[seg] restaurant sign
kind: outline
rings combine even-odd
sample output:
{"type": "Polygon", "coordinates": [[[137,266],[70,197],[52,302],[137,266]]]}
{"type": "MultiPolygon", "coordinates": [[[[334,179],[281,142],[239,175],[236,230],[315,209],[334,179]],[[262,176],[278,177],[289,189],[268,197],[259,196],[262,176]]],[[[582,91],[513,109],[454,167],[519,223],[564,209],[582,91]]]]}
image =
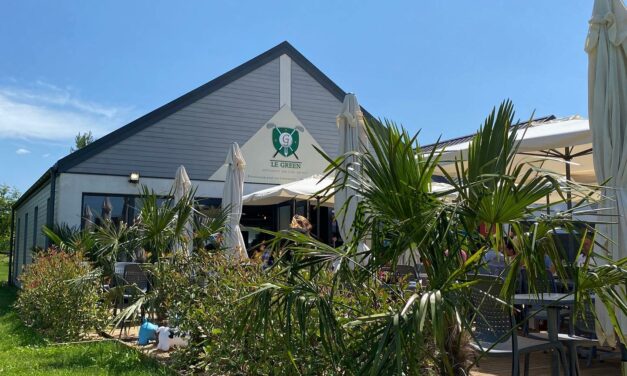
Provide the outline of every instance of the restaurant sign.
{"type": "MultiPolygon", "coordinates": [[[[322,149],[317,142],[286,104],[252,136],[241,148],[243,154],[246,161],[245,182],[254,183],[282,184],[301,179],[320,173],[325,169],[327,162],[314,147],[322,149]]],[[[211,180],[224,180],[226,171],[225,165],[210,177],[211,180]]]]}

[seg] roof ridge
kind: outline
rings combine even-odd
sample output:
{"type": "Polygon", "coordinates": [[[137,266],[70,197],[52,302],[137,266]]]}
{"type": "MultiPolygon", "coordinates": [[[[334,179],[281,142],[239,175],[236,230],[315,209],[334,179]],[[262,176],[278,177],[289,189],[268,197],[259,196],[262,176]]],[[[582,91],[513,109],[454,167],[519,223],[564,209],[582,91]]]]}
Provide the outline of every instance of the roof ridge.
{"type": "MultiPolygon", "coordinates": [[[[60,159],[50,168],[45,171],[42,175],[18,200],[12,207],[17,208],[53,175],[64,172],[119,141],[136,133],[201,98],[225,86],[284,54],[286,54],[321,85],[342,102],[346,93],[292,45],[288,41],[284,41],[241,64],[221,75],[130,122],[116,129],[83,148],[76,151],[60,159]]],[[[362,106],[362,110],[366,116],[373,117],[362,106]]]]}
{"type": "Polygon", "coordinates": [[[58,160],[59,172],[64,172],[121,140],[135,134],[201,98],[206,96],[285,54],[289,56],[319,83],[342,102],[345,92],[306,58],[287,41],[283,41],[277,45],[198,87],[130,122],[116,129],[90,144],[58,160]]]}

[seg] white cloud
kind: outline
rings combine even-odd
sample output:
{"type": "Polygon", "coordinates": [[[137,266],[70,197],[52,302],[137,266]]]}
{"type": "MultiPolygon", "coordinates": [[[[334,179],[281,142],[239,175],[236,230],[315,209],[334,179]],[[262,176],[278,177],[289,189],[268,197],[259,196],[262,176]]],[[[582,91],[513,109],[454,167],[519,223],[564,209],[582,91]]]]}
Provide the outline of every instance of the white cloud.
{"type": "Polygon", "coordinates": [[[132,108],[127,108],[108,106],[80,99],[71,89],[63,89],[47,83],[38,81],[35,85],[31,85],[27,88],[12,86],[0,86],[0,138],[7,138],[47,140],[53,141],[70,140],[79,132],[93,131],[94,136],[99,137],[123,125],[134,116],[132,108]]]}
{"type": "Polygon", "coordinates": [[[47,158],[50,157],[51,154],[50,153],[46,153],[42,155],[43,158],[47,158]]]}
{"type": "Polygon", "coordinates": [[[32,152],[29,150],[24,148],[20,148],[16,150],[16,154],[20,155],[24,155],[29,154],[32,152]]]}

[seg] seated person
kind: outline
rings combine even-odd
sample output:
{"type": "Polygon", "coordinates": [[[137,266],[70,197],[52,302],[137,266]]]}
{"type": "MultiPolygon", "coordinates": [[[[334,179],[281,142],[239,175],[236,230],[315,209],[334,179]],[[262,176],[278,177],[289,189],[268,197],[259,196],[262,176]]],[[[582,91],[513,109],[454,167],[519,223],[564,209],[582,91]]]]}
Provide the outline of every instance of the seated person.
{"type": "Polygon", "coordinates": [[[482,264],[481,273],[494,274],[498,274],[506,267],[504,254],[500,252],[491,248],[482,256],[482,264]]]}
{"type": "Polygon", "coordinates": [[[218,234],[211,235],[205,245],[205,249],[209,251],[221,249],[224,238],[222,233],[216,233],[218,234]]]}
{"type": "Polygon", "coordinates": [[[483,255],[482,259],[483,263],[490,265],[496,265],[505,264],[505,259],[504,255],[500,252],[491,248],[483,255]]]}
{"type": "Polygon", "coordinates": [[[594,244],[592,239],[588,237],[585,237],[582,244],[581,249],[581,251],[576,261],[576,266],[578,267],[582,267],[586,264],[585,263],[592,251],[593,246],[594,244]]]}
{"type": "Polygon", "coordinates": [[[556,269],[554,264],[553,264],[549,255],[545,254],[544,257],[544,262],[546,270],[550,272],[551,274],[555,275],[556,273],[556,269]]]}
{"type": "Polygon", "coordinates": [[[503,252],[506,258],[511,261],[516,255],[517,253],[515,249],[514,244],[511,240],[507,239],[505,239],[504,244],[504,252],[503,252]]]}

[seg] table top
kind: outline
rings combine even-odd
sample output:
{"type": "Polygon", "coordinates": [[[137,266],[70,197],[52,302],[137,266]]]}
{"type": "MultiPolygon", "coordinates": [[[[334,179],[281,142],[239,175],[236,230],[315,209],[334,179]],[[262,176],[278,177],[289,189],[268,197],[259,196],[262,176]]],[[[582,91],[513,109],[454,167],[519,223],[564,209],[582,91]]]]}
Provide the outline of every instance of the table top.
{"type": "Polygon", "coordinates": [[[515,294],[513,298],[513,303],[516,304],[536,305],[551,306],[556,306],[573,305],[575,302],[575,296],[571,293],[529,293],[525,294],[515,294]]]}

